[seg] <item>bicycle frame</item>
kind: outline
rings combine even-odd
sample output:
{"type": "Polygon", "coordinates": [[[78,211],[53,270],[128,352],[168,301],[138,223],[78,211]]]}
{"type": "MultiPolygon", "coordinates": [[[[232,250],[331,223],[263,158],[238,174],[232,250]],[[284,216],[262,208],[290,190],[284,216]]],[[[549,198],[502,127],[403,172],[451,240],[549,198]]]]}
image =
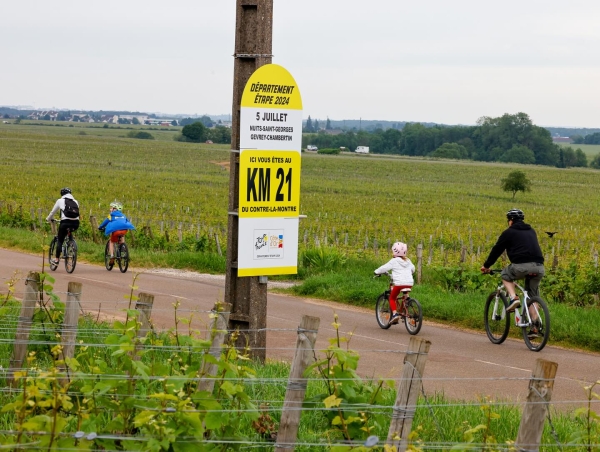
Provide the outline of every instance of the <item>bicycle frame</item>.
{"type": "MultiPolygon", "coordinates": [[[[515,282],[513,282],[518,289],[523,293],[523,302],[520,313],[518,308],[515,311],[515,326],[520,328],[532,326],[532,319],[529,310],[529,302],[530,298],[527,290],[519,284],[515,282]],[[524,323],[523,320],[527,320],[524,323]]],[[[494,305],[493,314],[497,317],[499,309],[502,309],[500,316],[504,320],[506,313],[504,306],[500,308],[499,297],[496,297],[494,305]]],[[[497,291],[502,293],[508,298],[504,285],[500,283],[497,288],[497,291]]],[[[539,317],[539,313],[535,304],[531,304],[536,312],[536,316],[539,317]]]]}

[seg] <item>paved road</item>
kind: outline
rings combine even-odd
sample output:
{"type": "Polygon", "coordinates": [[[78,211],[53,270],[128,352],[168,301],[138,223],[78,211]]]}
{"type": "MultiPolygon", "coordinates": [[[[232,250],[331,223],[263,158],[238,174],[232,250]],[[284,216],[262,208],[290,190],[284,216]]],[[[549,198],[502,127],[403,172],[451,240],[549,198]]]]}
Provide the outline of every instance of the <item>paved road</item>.
{"type": "MultiPolygon", "coordinates": [[[[549,346],[539,353],[530,352],[522,340],[510,339],[500,346],[491,344],[484,333],[479,331],[464,331],[425,321],[419,336],[432,342],[425,370],[424,390],[429,395],[440,392],[453,399],[476,400],[480,396],[499,397],[522,402],[527,396],[529,379],[536,359],[541,358],[559,363],[552,399],[557,408],[571,407],[573,402],[584,400],[583,384],[600,380],[600,354],[586,353],[549,346]]],[[[372,310],[345,306],[341,304],[275,294],[270,292],[268,296],[268,311],[267,358],[291,361],[294,355],[297,328],[303,315],[317,316],[321,318],[317,346],[321,350],[328,346],[328,339],[334,337],[335,331],[332,325],[334,312],[338,314],[342,332],[353,332],[350,347],[360,353],[359,373],[365,377],[397,378],[401,376],[403,359],[410,337],[402,324],[383,331],[378,327],[372,310]]],[[[224,278],[187,272],[148,270],[139,274],[136,284],[136,291],[154,294],[153,321],[157,328],[171,328],[174,323],[173,303],[177,300],[181,303],[180,314],[185,317],[194,312],[193,328],[202,329],[208,322],[208,312],[217,300],[222,300],[224,293],[224,278]]],[[[122,311],[127,305],[124,295],[128,294],[136,268],[123,275],[116,268],[110,273],[102,267],[79,262],[74,274],[68,275],[62,265],[52,274],[57,278],[53,289],[64,299],[69,280],[83,284],[81,301],[84,309],[104,318],[122,316],[122,311]]],[[[0,280],[6,282],[16,271],[24,279],[28,272],[41,270],[41,257],[0,249],[0,280]]],[[[19,297],[25,288],[21,279],[16,286],[19,297]]],[[[425,318],[427,313],[427,304],[424,300],[425,318]]]]}

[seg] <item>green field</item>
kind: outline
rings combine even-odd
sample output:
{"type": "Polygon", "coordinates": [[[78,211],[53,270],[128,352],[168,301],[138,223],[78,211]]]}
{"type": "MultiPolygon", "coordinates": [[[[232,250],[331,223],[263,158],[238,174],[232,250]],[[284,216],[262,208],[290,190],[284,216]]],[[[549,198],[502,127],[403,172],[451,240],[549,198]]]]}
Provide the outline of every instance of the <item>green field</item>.
{"type": "MultiPolygon", "coordinates": [[[[300,248],[334,244],[350,256],[386,257],[388,243],[398,240],[407,241],[412,256],[418,243],[424,244],[424,258],[436,263],[457,263],[464,245],[468,262],[478,265],[505,225],[504,212],[513,207],[523,208],[529,221],[539,232],[541,244],[548,258],[559,257],[559,265],[572,260],[591,261],[600,237],[597,208],[600,197],[600,172],[590,169],[560,169],[537,166],[448,161],[395,157],[344,155],[330,156],[304,153],[302,162],[301,213],[308,216],[300,224],[300,248]],[[533,183],[531,193],[517,193],[516,198],[500,189],[500,180],[514,169],[522,169],[533,183]],[[543,231],[559,231],[551,240],[543,231]]],[[[71,186],[85,213],[100,218],[106,215],[108,204],[115,199],[122,201],[126,212],[138,226],[149,225],[156,231],[175,228],[181,222],[186,231],[211,230],[218,234],[222,245],[226,246],[229,146],[183,143],[171,140],[177,132],[155,130],[156,140],[138,140],[124,137],[129,130],[86,126],[65,127],[9,124],[0,126],[0,144],[2,179],[0,186],[0,202],[36,216],[48,214],[62,186],[71,186]]]]}

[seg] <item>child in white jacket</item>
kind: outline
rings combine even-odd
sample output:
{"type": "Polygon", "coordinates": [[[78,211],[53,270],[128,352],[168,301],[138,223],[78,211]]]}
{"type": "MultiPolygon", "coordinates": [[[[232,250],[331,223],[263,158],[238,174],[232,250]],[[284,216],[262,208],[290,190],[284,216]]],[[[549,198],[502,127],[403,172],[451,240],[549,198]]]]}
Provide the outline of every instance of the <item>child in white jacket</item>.
{"type": "Polygon", "coordinates": [[[408,257],[406,257],[407,251],[407,244],[400,242],[396,242],[392,247],[393,258],[391,260],[374,271],[375,275],[392,272],[393,287],[392,288],[389,301],[392,312],[389,323],[392,324],[397,324],[399,319],[399,315],[397,311],[397,299],[399,294],[402,289],[412,288],[414,283],[413,274],[415,271],[415,267],[408,257]]]}

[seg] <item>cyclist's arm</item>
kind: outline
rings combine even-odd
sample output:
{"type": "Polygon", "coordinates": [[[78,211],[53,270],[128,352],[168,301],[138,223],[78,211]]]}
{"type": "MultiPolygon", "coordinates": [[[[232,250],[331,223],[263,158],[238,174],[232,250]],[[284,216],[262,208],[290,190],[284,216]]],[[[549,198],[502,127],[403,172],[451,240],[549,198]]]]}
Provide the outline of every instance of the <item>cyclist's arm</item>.
{"type": "Polygon", "coordinates": [[[500,256],[507,248],[508,243],[507,230],[502,233],[499,237],[496,243],[492,248],[486,261],[484,262],[483,267],[489,269],[496,261],[500,256]]]}
{"type": "Polygon", "coordinates": [[[383,274],[388,272],[392,270],[391,260],[389,262],[383,265],[374,271],[375,274],[383,274]]]}
{"type": "Polygon", "coordinates": [[[98,230],[99,229],[105,228],[108,223],[110,222],[109,218],[105,218],[103,222],[98,226],[98,230]]]}
{"type": "Polygon", "coordinates": [[[46,221],[51,221],[51,220],[57,212],[61,210],[61,205],[60,200],[61,199],[57,200],[53,208],[46,219],[46,221]]]}

